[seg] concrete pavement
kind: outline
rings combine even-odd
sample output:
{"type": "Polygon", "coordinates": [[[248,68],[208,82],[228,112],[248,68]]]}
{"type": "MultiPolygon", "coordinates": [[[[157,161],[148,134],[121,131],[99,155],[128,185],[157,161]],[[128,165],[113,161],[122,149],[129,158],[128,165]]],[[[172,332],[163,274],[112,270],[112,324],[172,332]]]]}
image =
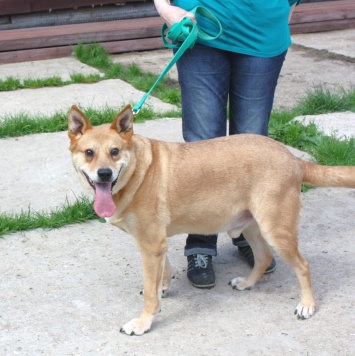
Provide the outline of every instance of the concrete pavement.
{"type": "MultiPolygon", "coordinates": [[[[169,297],[163,300],[162,310],[150,332],[142,337],[129,337],[119,333],[120,326],[140,313],[143,301],[139,293],[142,286],[141,264],[138,250],[132,238],[107,224],[94,221],[53,230],[36,230],[4,236],[0,241],[0,355],[167,355],[251,355],[327,355],[355,353],[353,307],[355,291],[354,274],[354,237],[355,190],[317,188],[305,194],[300,230],[300,250],[310,263],[318,309],[316,315],[308,321],[298,321],[291,315],[299,297],[299,287],[291,269],[276,256],[278,266],[276,272],[263,278],[252,291],[236,292],[229,288],[228,281],[237,274],[246,274],[250,270],[223,233],[219,240],[219,254],[214,260],[217,282],[216,287],[209,291],[198,290],[190,286],[186,278],[186,260],[183,256],[184,236],[170,238],[170,256],[176,277],[169,297]]],[[[1,159],[0,212],[13,213],[30,208],[36,211],[59,207],[67,198],[71,201],[83,192],[71,166],[67,135],[63,133],[34,135],[0,140],[0,155],[1,159]]],[[[353,86],[355,82],[355,57],[355,29],[330,33],[294,36],[294,43],[301,45],[290,49],[280,78],[274,106],[289,108],[313,86],[321,84],[330,89],[353,86]],[[322,50],[341,55],[337,59],[322,55],[322,50]]],[[[66,112],[73,103],[83,107],[117,106],[138,101],[143,94],[120,80],[109,80],[101,83],[0,93],[0,122],[8,115],[22,112],[49,115],[58,110],[66,112]]],[[[0,79],[11,75],[20,78],[56,75],[66,78],[73,72],[94,73],[98,71],[70,58],[0,66],[0,79]]],[[[135,133],[170,141],[181,141],[181,119],[157,120],[135,125],[135,133]]],[[[160,73],[171,55],[169,50],[125,54],[113,57],[118,62],[135,62],[143,68],[160,73]]],[[[326,119],[319,117],[305,118],[321,125],[323,130],[337,131],[340,135],[355,136],[354,113],[329,115],[326,119]]],[[[172,107],[151,96],[147,104],[162,112],[172,107]]],[[[177,78],[174,69],[170,76],[177,78]]]]}

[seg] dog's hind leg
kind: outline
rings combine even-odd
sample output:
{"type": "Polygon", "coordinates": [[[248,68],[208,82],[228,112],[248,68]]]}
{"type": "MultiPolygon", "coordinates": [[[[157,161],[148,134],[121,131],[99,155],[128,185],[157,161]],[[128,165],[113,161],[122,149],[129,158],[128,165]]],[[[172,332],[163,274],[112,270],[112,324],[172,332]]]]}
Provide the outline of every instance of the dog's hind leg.
{"type": "Polygon", "coordinates": [[[301,255],[298,249],[298,231],[299,213],[301,204],[298,190],[293,193],[289,191],[287,197],[285,197],[282,204],[272,205],[278,208],[272,213],[271,211],[264,213],[261,218],[263,222],[260,226],[261,232],[270,245],[281,257],[285,261],[292,267],[298,279],[301,290],[301,300],[296,308],[295,313],[299,319],[307,319],[313,315],[315,311],[315,302],[312,289],[309,267],[308,263],[301,255]]]}
{"type": "Polygon", "coordinates": [[[282,259],[292,267],[298,279],[301,290],[301,300],[295,310],[295,315],[297,315],[298,319],[309,319],[315,312],[315,302],[312,289],[309,266],[307,261],[300,253],[298,249],[297,236],[292,234],[287,231],[279,231],[278,233],[283,236],[283,243],[279,243],[274,246],[275,251],[282,257],[282,259]]]}
{"type": "Polygon", "coordinates": [[[250,274],[246,277],[237,277],[231,280],[230,283],[234,289],[242,290],[249,289],[254,286],[257,281],[262,277],[265,271],[270,264],[272,260],[272,255],[270,247],[267,243],[263,238],[261,234],[257,223],[254,220],[243,232],[244,237],[245,237],[252,249],[254,256],[254,266],[250,274]]]}
{"type": "Polygon", "coordinates": [[[121,328],[121,332],[131,335],[142,335],[149,330],[156,314],[160,311],[160,303],[162,292],[162,283],[167,250],[167,245],[165,236],[161,238],[157,236],[152,237],[144,236],[143,238],[137,239],[140,249],[142,257],[144,277],[144,309],[139,318],[133,319],[121,328]]]}

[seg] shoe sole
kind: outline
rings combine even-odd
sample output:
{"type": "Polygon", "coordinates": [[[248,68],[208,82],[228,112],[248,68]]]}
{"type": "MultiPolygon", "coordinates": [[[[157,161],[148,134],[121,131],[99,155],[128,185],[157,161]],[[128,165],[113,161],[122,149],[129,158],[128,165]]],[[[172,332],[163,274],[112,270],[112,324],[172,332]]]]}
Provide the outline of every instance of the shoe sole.
{"type": "Polygon", "coordinates": [[[192,282],[189,279],[190,284],[196,288],[201,289],[210,289],[214,287],[215,285],[215,283],[206,285],[202,285],[196,284],[192,282]]]}
{"type": "Polygon", "coordinates": [[[267,274],[274,272],[276,269],[276,265],[271,269],[267,269],[264,273],[264,275],[267,274]]]}

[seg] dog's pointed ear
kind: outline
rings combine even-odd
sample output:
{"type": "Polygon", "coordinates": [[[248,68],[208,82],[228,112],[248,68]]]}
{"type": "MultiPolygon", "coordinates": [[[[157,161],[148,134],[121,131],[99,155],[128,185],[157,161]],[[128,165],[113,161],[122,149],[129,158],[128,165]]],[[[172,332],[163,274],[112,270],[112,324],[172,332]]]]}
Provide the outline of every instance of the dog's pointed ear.
{"type": "Polygon", "coordinates": [[[128,142],[129,143],[133,134],[133,113],[131,105],[127,105],[118,115],[112,123],[111,125],[111,129],[116,130],[122,138],[128,142]]]}
{"type": "Polygon", "coordinates": [[[73,105],[69,113],[68,120],[68,135],[71,140],[77,139],[81,137],[87,130],[92,128],[92,126],[87,117],[74,105],[73,105]]]}

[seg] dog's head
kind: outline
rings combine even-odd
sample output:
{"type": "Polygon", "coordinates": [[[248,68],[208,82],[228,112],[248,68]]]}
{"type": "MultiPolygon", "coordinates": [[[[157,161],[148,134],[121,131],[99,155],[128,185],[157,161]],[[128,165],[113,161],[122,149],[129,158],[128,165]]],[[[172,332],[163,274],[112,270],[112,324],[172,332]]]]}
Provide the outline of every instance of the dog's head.
{"type": "Polygon", "coordinates": [[[133,134],[133,115],[131,106],[127,105],[123,110],[114,120],[110,126],[110,124],[93,127],[87,117],[74,105],[69,112],[68,125],[68,135],[71,141],[70,148],[72,155],[73,164],[81,179],[83,185],[95,194],[94,210],[101,217],[109,217],[113,215],[116,209],[112,196],[121,188],[120,181],[130,160],[131,139],[133,134]]]}

